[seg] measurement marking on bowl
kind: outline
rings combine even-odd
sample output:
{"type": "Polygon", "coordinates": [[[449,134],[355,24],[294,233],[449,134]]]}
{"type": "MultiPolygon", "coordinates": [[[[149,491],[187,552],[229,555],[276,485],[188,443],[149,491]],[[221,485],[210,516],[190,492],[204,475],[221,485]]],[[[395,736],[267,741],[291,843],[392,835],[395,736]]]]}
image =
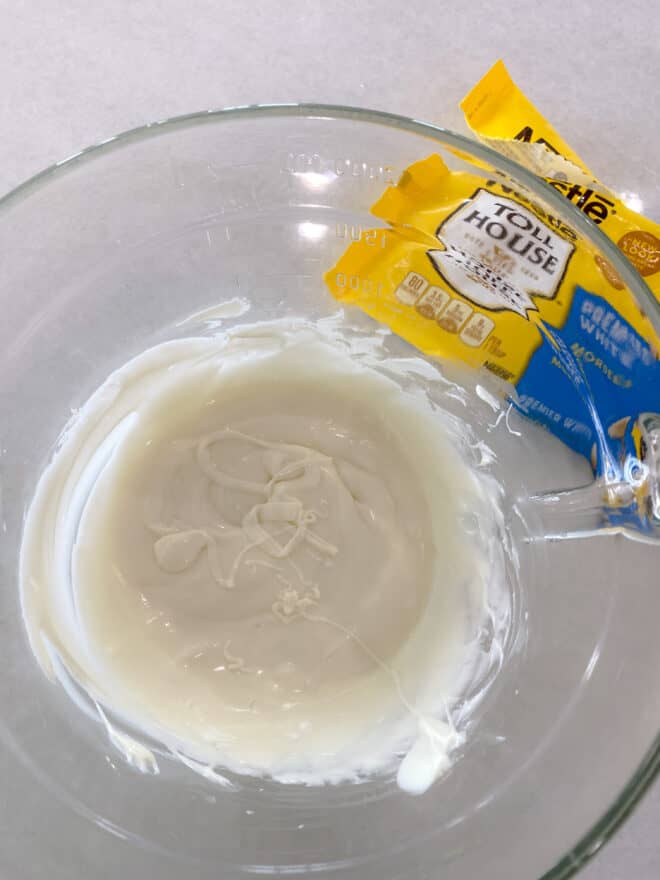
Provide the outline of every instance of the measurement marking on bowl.
{"type": "Polygon", "coordinates": [[[340,239],[355,242],[363,240],[367,246],[378,248],[385,249],[387,244],[387,234],[385,229],[366,229],[359,224],[351,224],[339,221],[336,225],[336,237],[340,239]]]}
{"type": "Polygon", "coordinates": [[[339,288],[347,288],[353,291],[361,290],[365,293],[372,293],[378,296],[383,295],[384,287],[381,282],[374,283],[373,279],[355,274],[347,275],[339,271],[336,275],[336,283],[339,288]]]}
{"type": "Polygon", "coordinates": [[[394,185],[398,174],[394,166],[388,163],[375,162],[353,157],[330,157],[315,153],[302,152],[298,153],[290,152],[286,154],[281,169],[291,174],[298,174],[313,173],[332,178],[362,178],[370,180],[377,180],[387,185],[394,185]]]}

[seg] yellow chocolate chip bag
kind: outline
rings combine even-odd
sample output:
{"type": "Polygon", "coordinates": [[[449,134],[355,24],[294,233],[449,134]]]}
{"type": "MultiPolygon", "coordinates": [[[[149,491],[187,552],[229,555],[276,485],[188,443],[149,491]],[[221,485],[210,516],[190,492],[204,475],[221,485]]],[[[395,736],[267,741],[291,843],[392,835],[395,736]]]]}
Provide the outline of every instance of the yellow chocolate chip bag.
{"type": "MultiPolygon", "coordinates": [[[[516,405],[592,461],[596,471],[611,481],[646,472],[642,458],[650,443],[644,432],[660,408],[659,337],[610,264],[568,224],[539,201],[497,180],[466,171],[451,171],[439,156],[433,155],[410,166],[373,206],[371,212],[388,226],[372,230],[351,245],[325,277],[332,294],[342,302],[355,304],[429,355],[453,358],[490,371],[516,387],[516,405]]],[[[488,87],[478,94],[481,82],[466,100],[474,128],[492,140],[505,140],[529,127],[537,144],[517,140],[515,149],[533,147],[533,161],[538,163],[539,148],[553,157],[543,167],[561,175],[573,168],[579,180],[549,180],[631,254],[649,278],[655,274],[654,225],[629,211],[590,178],[588,169],[548,125],[496,64],[497,81],[507,88],[493,88],[493,70],[486,77],[488,87]],[[513,116],[503,125],[498,101],[513,116]]]]}

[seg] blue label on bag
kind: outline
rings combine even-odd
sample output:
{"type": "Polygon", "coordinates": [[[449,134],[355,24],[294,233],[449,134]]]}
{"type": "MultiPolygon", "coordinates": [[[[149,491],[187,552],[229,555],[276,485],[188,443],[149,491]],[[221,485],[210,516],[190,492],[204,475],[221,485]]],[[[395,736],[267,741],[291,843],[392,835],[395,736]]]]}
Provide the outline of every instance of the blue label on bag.
{"type": "Polygon", "coordinates": [[[602,298],[576,287],[568,318],[562,329],[549,331],[532,357],[525,373],[517,385],[519,400],[517,405],[525,414],[542,423],[572,448],[592,461],[598,472],[612,479],[622,478],[626,460],[637,455],[633,438],[634,419],[629,416],[646,411],[660,411],[660,363],[646,341],[602,298]]]}

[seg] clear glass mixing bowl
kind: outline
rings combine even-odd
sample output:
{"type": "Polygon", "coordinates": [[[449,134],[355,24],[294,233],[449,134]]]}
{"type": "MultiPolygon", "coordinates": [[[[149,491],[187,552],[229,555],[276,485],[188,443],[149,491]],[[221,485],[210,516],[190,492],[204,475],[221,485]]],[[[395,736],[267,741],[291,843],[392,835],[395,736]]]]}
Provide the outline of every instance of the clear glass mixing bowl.
{"type": "MultiPolygon", "coordinates": [[[[546,541],[522,579],[526,639],[501,678],[461,756],[450,772],[420,798],[402,794],[390,777],[316,789],[251,780],[231,792],[166,759],[158,776],[144,776],[121,761],[96,722],[79,711],[63,691],[45,680],[29,649],[20,613],[17,564],[24,513],[64,422],[112,370],[155,340],[185,332],[176,326],[185,316],[237,295],[250,301],[249,321],[292,315],[318,318],[337,309],[321,278],[350,242],[375,224],[368,208],[407,165],[436,151],[452,166],[506,178],[574,227],[594,251],[607,259],[658,327],[660,312],[644,283],[624,258],[576,208],[523,169],[468,139],[412,120],[349,108],[290,106],[239,108],[193,115],[133,130],[51,167],[0,202],[0,649],[3,663],[0,678],[0,863],[7,877],[160,877],[231,878],[269,874],[368,880],[567,877],[599,848],[642,794],[659,767],[660,669],[658,547],[615,536],[546,541]]],[[[586,481],[587,463],[555,456],[539,430],[528,469],[529,491],[567,489],[586,481]]]]}

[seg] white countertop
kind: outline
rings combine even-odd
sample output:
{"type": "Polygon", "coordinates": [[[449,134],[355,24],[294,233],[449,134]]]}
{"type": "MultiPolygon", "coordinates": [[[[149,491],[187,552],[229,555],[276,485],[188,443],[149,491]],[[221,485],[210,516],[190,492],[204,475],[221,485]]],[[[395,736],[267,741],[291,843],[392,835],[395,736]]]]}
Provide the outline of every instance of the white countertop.
{"type": "MultiPolygon", "coordinates": [[[[265,0],[253,6],[241,0],[0,0],[0,195],[53,162],[131,126],[191,111],[240,104],[304,100],[364,106],[396,112],[464,130],[458,101],[498,57],[503,57],[512,73],[566,139],[608,185],[641,196],[646,214],[660,221],[660,117],[656,98],[660,79],[660,16],[653,0],[593,0],[527,4],[510,0],[480,0],[471,15],[442,0],[407,0],[403,3],[371,0],[288,0],[284,3],[265,0]]],[[[656,784],[616,836],[581,873],[582,880],[656,880],[660,875],[660,784],[656,784]]]]}

